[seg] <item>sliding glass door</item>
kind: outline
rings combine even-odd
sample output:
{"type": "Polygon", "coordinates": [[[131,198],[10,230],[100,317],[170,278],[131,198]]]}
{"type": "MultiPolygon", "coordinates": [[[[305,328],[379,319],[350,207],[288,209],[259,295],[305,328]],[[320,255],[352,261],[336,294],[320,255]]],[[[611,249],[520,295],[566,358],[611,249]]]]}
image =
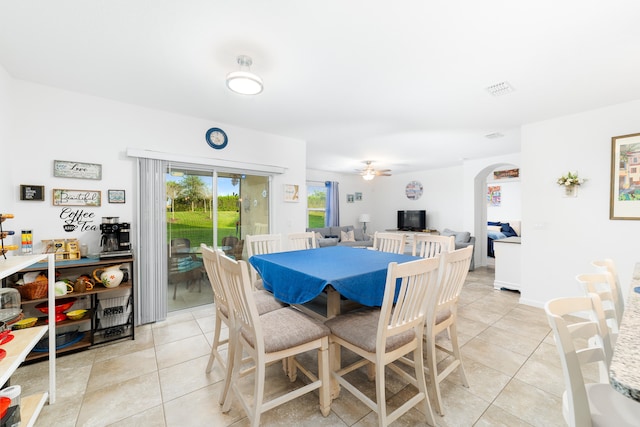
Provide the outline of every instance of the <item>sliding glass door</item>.
{"type": "Polygon", "coordinates": [[[246,234],[268,233],[269,215],[269,177],[196,168],[182,165],[170,165],[165,175],[166,195],[166,213],[168,256],[168,310],[172,311],[212,303],[213,297],[199,251],[201,243],[221,249],[229,256],[239,260],[245,257],[244,238],[246,234]]]}

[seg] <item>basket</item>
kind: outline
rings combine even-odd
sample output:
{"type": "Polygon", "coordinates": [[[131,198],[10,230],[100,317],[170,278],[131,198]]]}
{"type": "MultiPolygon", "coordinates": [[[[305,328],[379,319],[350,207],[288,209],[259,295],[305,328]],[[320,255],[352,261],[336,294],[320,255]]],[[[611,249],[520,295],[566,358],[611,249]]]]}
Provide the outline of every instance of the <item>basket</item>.
{"type": "Polygon", "coordinates": [[[48,285],[48,281],[37,281],[18,286],[15,287],[19,292],[22,299],[25,300],[29,300],[45,298],[47,295],[48,285]]]}

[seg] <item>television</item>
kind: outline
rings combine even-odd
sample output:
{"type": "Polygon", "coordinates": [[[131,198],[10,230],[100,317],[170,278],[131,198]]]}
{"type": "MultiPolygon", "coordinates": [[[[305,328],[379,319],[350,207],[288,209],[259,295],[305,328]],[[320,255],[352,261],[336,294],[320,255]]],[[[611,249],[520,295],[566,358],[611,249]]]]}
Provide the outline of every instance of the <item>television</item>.
{"type": "Polygon", "coordinates": [[[398,230],[407,231],[422,231],[426,229],[426,210],[403,210],[397,212],[397,226],[398,230]]]}

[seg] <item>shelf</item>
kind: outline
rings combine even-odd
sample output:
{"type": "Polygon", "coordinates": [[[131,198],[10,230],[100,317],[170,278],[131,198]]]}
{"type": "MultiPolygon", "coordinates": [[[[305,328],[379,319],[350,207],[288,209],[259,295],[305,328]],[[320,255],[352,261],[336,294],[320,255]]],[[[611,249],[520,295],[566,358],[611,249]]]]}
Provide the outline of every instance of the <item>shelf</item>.
{"type": "MultiPolygon", "coordinates": [[[[87,349],[92,345],[90,335],[86,333],[84,338],[76,343],[67,346],[56,350],[56,354],[60,355],[61,354],[70,353],[75,351],[87,349]]],[[[32,362],[42,360],[48,358],[48,352],[31,352],[25,359],[26,362],[32,362]]]]}
{"type": "MultiPolygon", "coordinates": [[[[128,256],[123,258],[103,259],[98,259],[84,258],[72,260],[60,260],[56,261],[56,268],[66,268],[101,265],[113,265],[133,262],[133,257],[128,256]]],[[[22,271],[39,271],[46,267],[46,262],[30,263],[25,267],[18,270],[22,271]]],[[[39,256],[47,257],[47,254],[41,254],[39,256]]],[[[25,258],[24,256],[19,258],[25,258]]]]}
{"type": "Polygon", "coordinates": [[[47,268],[47,262],[39,262],[47,259],[48,255],[46,254],[40,254],[36,255],[12,256],[5,259],[0,259],[0,271],[2,271],[2,276],[5,277],[20,271],[29,270],[29,267],[36,263],[42,264],[43,268],[47,268]]]}
{"type": "MultiPolygon", "coordinates": [[[[112,288],[106,288],[101,285],[97,285],[90,291],[80,292],[76,293],[76,292],[69,293],[65,295],[56,296],[56,299],[70,298],[74,297],[78,298],[86,296],[108,292],[121,289],[131,289],[132,286],[130,282],[122,282],[118,287],[112,288]]],[[[31,304],[44,302],[48,300],[47,298],[39,298],[41,299],[25,300],[20,301],[23,304],[31,304]]]]}
{"type": "Polygon", "coordinates": [[[33,347],[47,333],[47,326],[40,326],[10,332],[14,335],[14,339],[1,347],[7,352],[7,356],[0,362],[0,386],[6,383],[14,372],[26,358],[33,347]]]}
{"type": "Polygon", "coordinates": [[[20,406],[21,426],[30,427],[34,425],[38,414],[39,414],[45,404],[49,394],[45,392],[24,397],[20,398],[20,406]]]}

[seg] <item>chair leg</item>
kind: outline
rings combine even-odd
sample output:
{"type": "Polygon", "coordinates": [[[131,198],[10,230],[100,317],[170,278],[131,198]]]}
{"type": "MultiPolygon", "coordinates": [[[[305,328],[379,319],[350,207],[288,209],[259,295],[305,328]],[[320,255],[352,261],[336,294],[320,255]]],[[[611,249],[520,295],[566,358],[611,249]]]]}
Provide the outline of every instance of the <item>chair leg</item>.
{"type": "Polygon", "coordinates": [[[375,376],[376,394],[376,398],[378,417],[378,423],[379,427],[383,427],[387,425],[387,415],[385,393],[385,364],[381,362],[375,364],[375,376]]]}
{"type": "Polygon", "coordinates": [[[331,400],[330,393],[331,389],[330,378],[329,355],[329,349],[328,338],[326,337],[322,339],[321,347],[318,351],[318,376],[321,380],[322,384],[319,390],[320,404],[320,409],[323,416],[326,417],[329,415],[331,407],[331,400]]]}
{"type": "Polygon", "coordinates": [[[264,387],[266,372],[266,367],[264,361],[260,360],[256,360],[254,383],[254,406],[253,410],[254,412],[253,417],[251,420],[251,427],[259,427],[262,408],[264,397],[264,387]]]}
{"type": "Polygon", "coordinates": [[[435,336],[427,336],[427,364],[429,371],[429,378],[430,382],[429,387],[431,389],[432,393],[431,393],[434,398],[434,404],[436,412],[440,415],[444,415],[442,409],[440,391],[438,380],[437,364],[435,342],[435,336]]]}
{"type": "MultiPolygon", "coordinates": [[[[238,372],[241,366],[241,362],[236,362],[236,353],[237,341],[231,333],[232,332],[230,329],[229,333],[226,370],[223,390],[219,398],[219,405],[230,405],[227,401],[231,402],[228,398],[233,378],[234,366],[238,366],[238,372]]],[[[240,349],[240,360],[242,355],[242,351],[240,349]]],[[[223,413],[224,411],[224,406],[223,407],[223,413]]],[[[237,377],[235,380],[237,381],[237,377]]]]}
{"type": "Polygon", "coordinates": [[[463,385],[468,388],[469,384],[466,375],[463,365],[459,346],[458,342],[456,322],[455,321],[450,325],[449,332],[450,338],[455,359],[458,360],[459,365],[458,366],[459,372],[463,385]]]}
{"type": "Polygon", "coordinates": [[[425,377],[423,361],[422,357],[423,353],[423,349],[420,341],[418,347],[414,351],[413,357],[415,373],[417,381],[418,389],[419,393],[424,393],[425,398],[424,409],[427,419],[428,424],[432,426],[436,426],[434,415],[432,410],[427,389],[425,377]]]}
{"type": "MultiPolygon", "coordinates": [[[[233,355],[233,359],[230,359],[231,354],[229,356],[228,360],[234,360],[233,363],[229,362],[227,364],[227,377],[230,378],[229,384],[237,384],[242,364],[242,351],[243,353],[242,345],[238,339],[231,335],[233,331],[230,330],[230,342],[229,350],[233,355]]],[[[223,399],[222,413],[226,413],[230,410],[231,404],[231,395],[234,393],[228,393],[223,399]]],[[[237,398],[241,399],[240,394],[237,398]]],[[[234,392],[236,389],[234,386],[234,392]]]]}
{"type": "MultiPolygon", "coordinates": [[[[219,345],[220,345],[220,341],[221,325],[222,322],[218,316],[216,316],[215,324],[214,329],[214,336],[212,348],[206,369],[206,373],[210,373],[212,369],[213,364],[216,357],[216,353],[219,345]]],[[[228,356],[227,364],[230,360],[228,356]]],[[[224,370],[226,366],[222,366],[224,370]]]]}

